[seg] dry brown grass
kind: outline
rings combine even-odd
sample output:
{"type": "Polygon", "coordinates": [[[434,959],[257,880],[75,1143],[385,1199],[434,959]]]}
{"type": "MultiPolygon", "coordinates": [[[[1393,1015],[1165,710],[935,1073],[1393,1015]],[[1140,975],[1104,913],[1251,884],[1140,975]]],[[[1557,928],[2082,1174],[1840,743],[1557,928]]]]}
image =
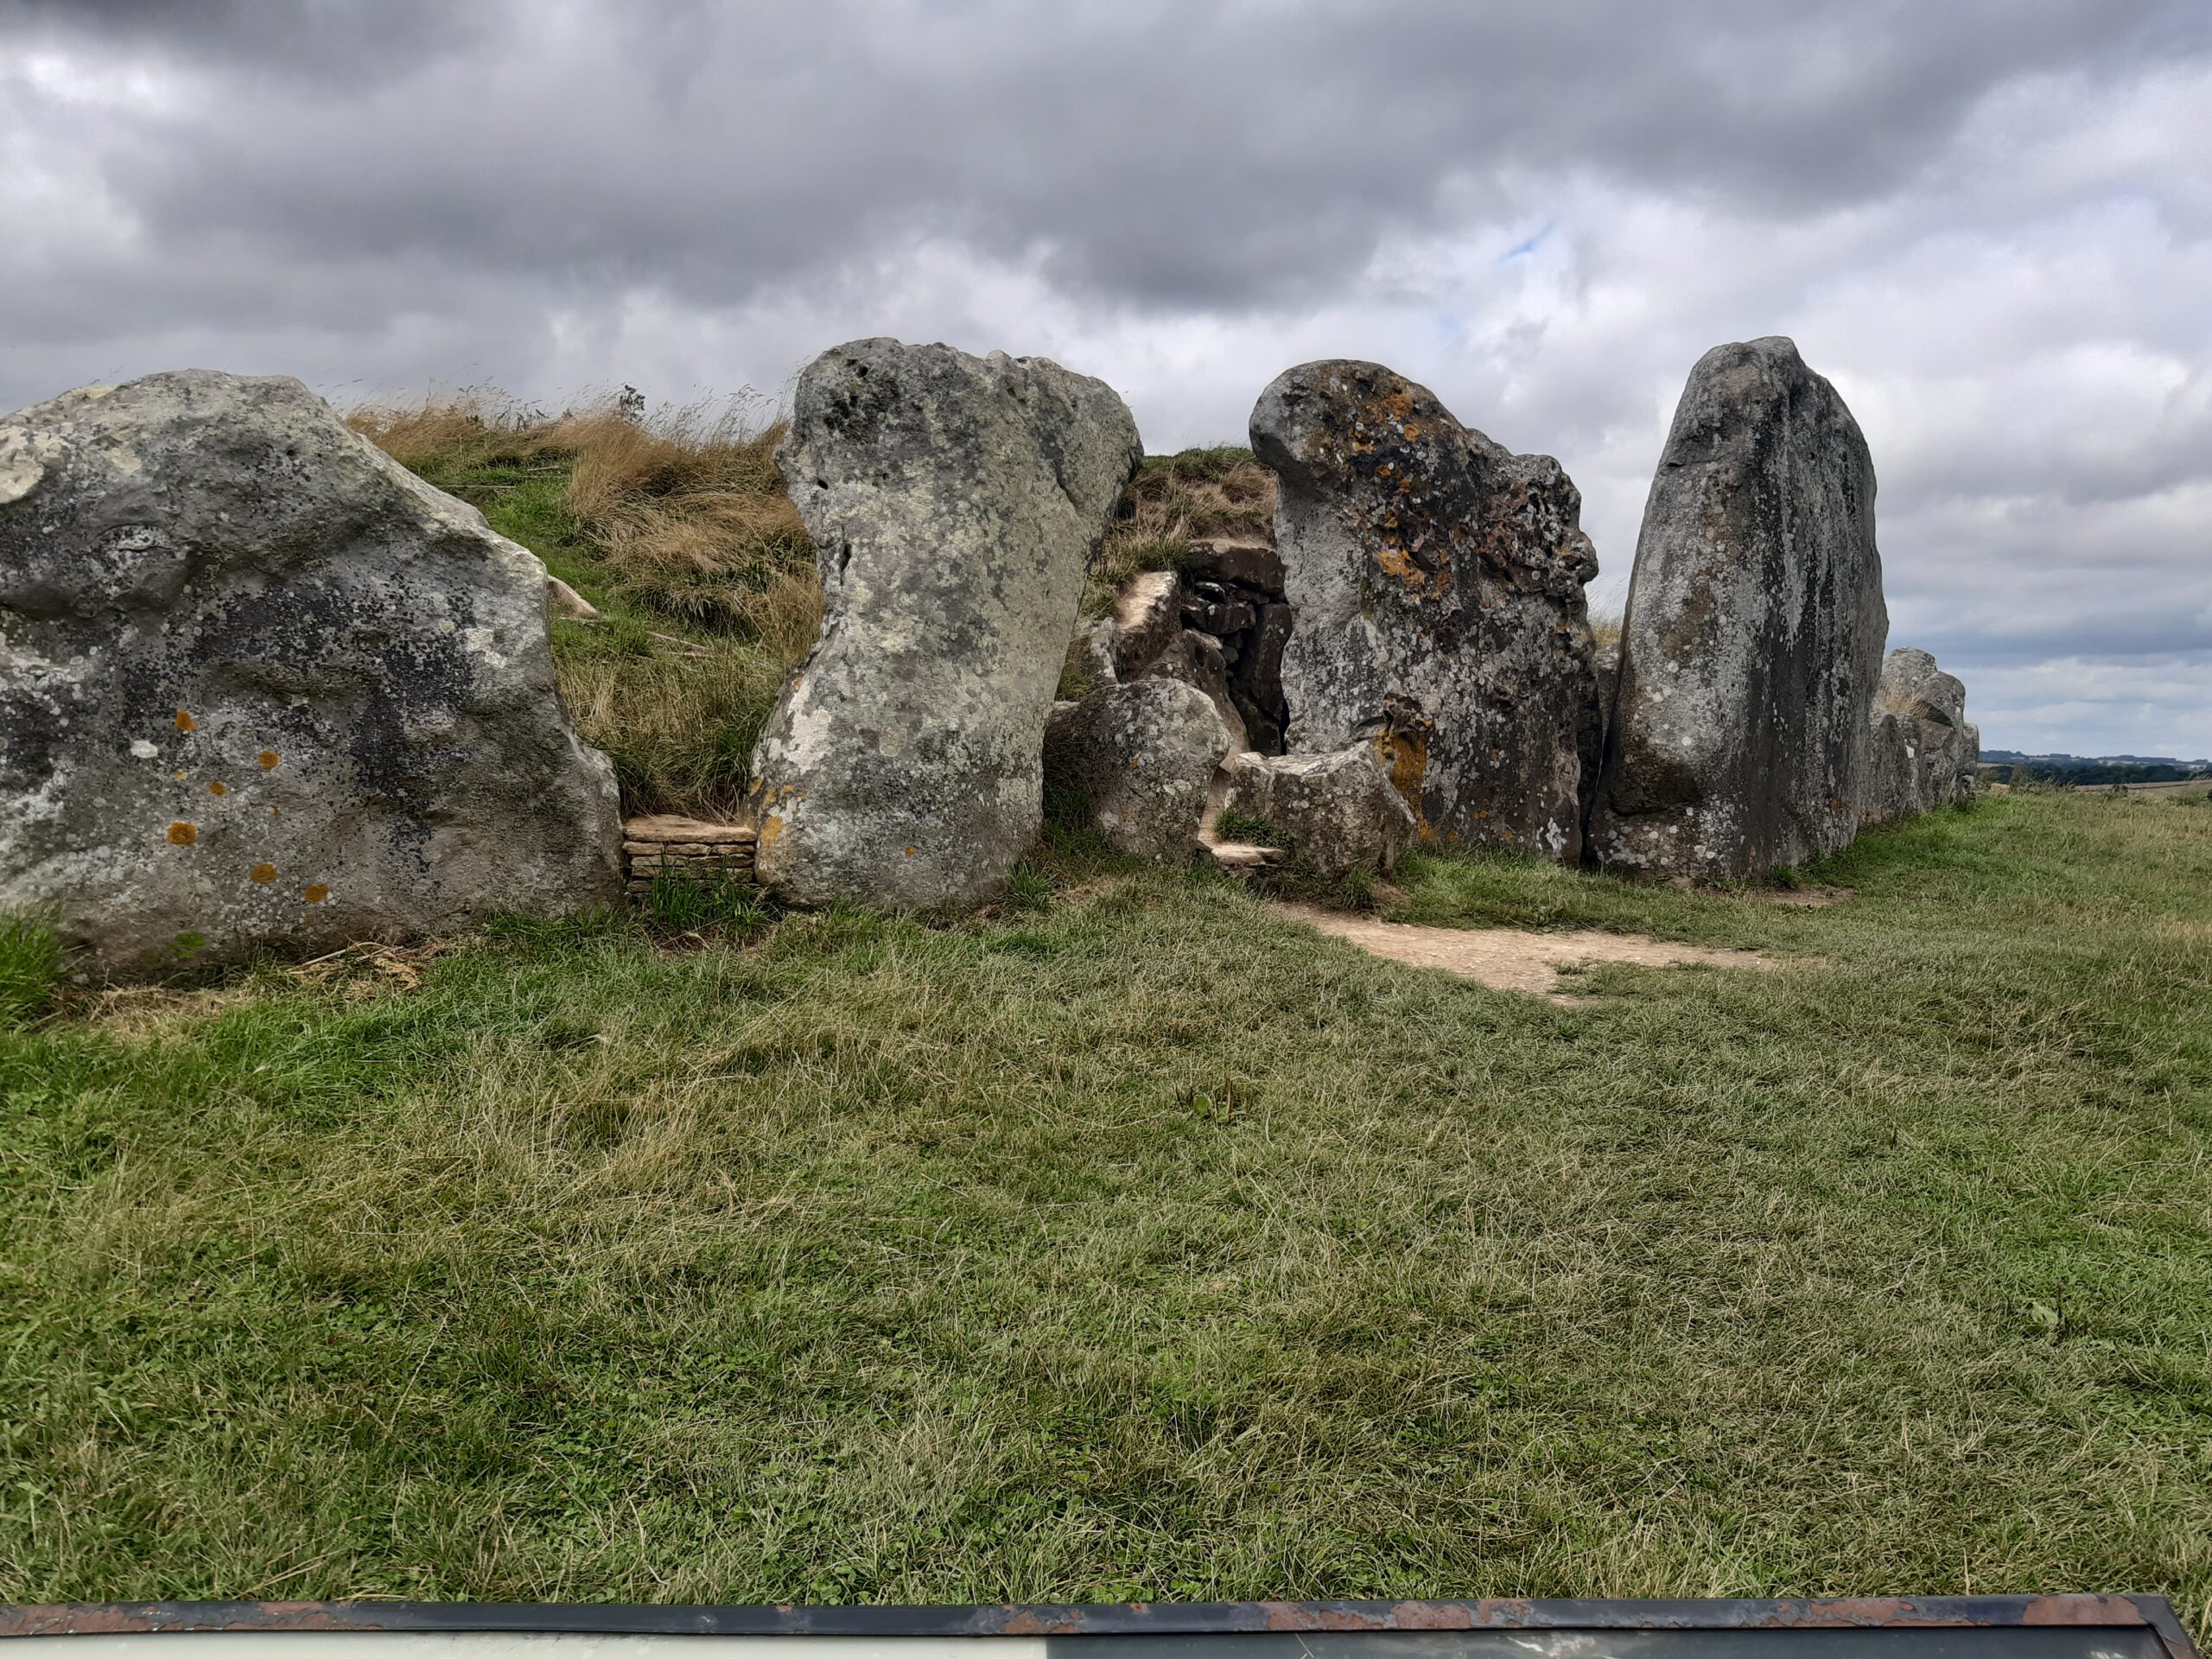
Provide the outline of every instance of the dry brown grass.
{"type": "Polygon", "coordinates": [[[474,392],[413,408],[363,407],[348,415],[348,423],[416,473],[464,494],[513,490],[535,472],[562,480],[561,505],[603,565],[607,583],[626,598],[699,628],[755,635],[772,645],[804,632],[810,643],[820,614],[810,545],[774,463],[783,424],[755,423],[753,405],[741,399],[702,402],[633,419],[611,400],[550,417],[493,393],[474,392]]]}
{"type": "Polygon", "coordinates": [[[1121,587],[1138,571],[1179,567],[1193,541],[1212,537],[1245,537],[1271,540],[1275,498],[1275,478],[1245,450],[1224,448],[1187,450],[1171,456],[1147,457],[1123,496],[1119,516],[1103,543],[1086,594],[1085,615],[1105,615],[1121,587]]]}
{"type": "Polygon", "coordinates": [[[478,392],[406,409],[372,407],[353,410],[348,423],[423,476],[482,507],[495,529],[533,550],[600,611],[595,620],[556,622],[553,642],[562,692],[582,736],[613,757],[627,810],[728,811],[743,794],[748,754],[787,672],[806,656],[819,632],[822,601],[810,545],[773,461],[782,425],[753,419],[756,407],[741,399],[700,403],[639,419],[612,400],[551,417],[495,393],[478,392]]]}

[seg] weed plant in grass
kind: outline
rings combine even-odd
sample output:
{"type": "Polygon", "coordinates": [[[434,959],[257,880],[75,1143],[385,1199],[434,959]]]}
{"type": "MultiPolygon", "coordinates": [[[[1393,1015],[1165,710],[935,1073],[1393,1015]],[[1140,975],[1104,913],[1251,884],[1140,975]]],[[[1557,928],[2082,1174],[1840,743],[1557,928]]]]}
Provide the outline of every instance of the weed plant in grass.
{"type": "Polygon", "coordinates": [[[489,931],[395,976],[366,960],[320,980],[267,968],[198,994],[39,1000],[54,969],[29,930],[0,938],[10,1022],[0,1037],[0,1599],[388,1595],[487,1599],[982,1601],[1287,1596],[1679,1595],[2122,1588],[2168,1592],[2201,1624],[2212,1580],[2212,813],[2198,804],[2009,797],[1871,836],[1816,874],[1857,894],[1827,910],[1629,887],[1509,860],[1411,860],[1403,912],[1426,920],[1616,926],[1762,949],[1789,962],[1773,973],[1604,965],[1572,1008],[1373,959],[1276,919],[1224,878],[1128,867],[1064,839],[995,914],[943,926],[865,913],[599,919],[489,931]]]}

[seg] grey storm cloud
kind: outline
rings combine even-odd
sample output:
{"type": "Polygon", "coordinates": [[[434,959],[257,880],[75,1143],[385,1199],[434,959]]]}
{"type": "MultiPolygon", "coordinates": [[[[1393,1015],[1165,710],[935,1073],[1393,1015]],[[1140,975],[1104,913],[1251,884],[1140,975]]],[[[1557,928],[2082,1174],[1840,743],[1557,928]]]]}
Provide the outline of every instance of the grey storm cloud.
{"type": "Polygon", "coordinates": [[[2197,0],[1681,0],[1678,4],[923,0],[761,4],[393,0],[0,0],[0,404],[188,360],[296,373],[335,392],[491,380],[534,397],[629,379],[664,393],[779,383],[812,351],[857,333],[921,333],[1058,355],[1122,386],[1154,445],[1236,434],[1260,384],[1300,355],[1383,355],[1505,442],[1559,454],[1584,486],[1614,604],[1673,395],[1697,353],[1719,339],[1790,332],[1851,397],[1876,448],[1894,611],[1920,642],[2050,696],[1993,710],[2022,741],[2212,748],[2212,716],[2170,662],[2212,663],[2212,194],[2198,159],[2212,139],[2212,10],[2197,0]],[[2055,678],[2029,670],[2078,658],[2112,668],[2055,678]],[[2130,660],[2160,664],[2126,703],[2130,660]]]}
{"type": "Polygon", "coordinates": [[[48,37],[93,54],[168,55],[204,79],[200,99],[111,129],[107,177],[162,239],[230,237],[317,260],[417,251],[511,270],[661,281],[712,299],[851,257],[859,243],[927,229],[1004,256],[1040,248],[1060,279],[1139,302],[1231,304],[1312,293],[1358,268],[1387,228],[1419,220],[1503,166],[1577,166],[1798,213],[1853,201],[1909,180],[1990,86],[2027,73],[2124,74],[2148,58],[2212,46],[2212,12],[2150,0],[1790,6],[1698,0],[1664,7],[1243,4],[529,5],[495,22],[491,7],[231,3],[47,5],[29,13],[48,37]]]}

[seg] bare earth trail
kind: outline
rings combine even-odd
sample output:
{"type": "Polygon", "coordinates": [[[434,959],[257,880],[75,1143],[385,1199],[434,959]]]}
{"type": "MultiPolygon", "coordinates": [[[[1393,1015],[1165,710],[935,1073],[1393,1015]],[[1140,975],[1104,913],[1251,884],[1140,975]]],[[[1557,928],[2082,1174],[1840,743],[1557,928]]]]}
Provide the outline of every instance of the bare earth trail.
{"type": "Polygon", "coordinates": [[[1268,907],[1276,914],[1351,944],[1374,955],[1412,966],[1436,969],[1497,988],[1548,996],[1565,1002],[1583,1003],[1592,999],[1560,994],[1557,982],[1561,970],[1592,961],[1623,962],[1651,966],[1704,965],[1740,969],[1772,969],[1780,964],[1756,951],[1702,946],[1596,930],[1548,931],[1509,928],[1455,928],[1386,922],[1303,905],[1276,903],[1268,907]]]}

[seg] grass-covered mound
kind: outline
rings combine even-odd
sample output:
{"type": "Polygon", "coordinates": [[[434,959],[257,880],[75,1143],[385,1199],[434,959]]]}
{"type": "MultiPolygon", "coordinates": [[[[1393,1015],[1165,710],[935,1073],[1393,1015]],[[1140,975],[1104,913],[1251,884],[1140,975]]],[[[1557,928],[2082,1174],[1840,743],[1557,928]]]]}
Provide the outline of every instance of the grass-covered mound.
{"type": "MultiPolygon", "coordinates": [[[[556,619],[552,642],[562,690],[582,736],[613,758],[626,810],[722,814],[743,796],[749,755],[785,678],[810,649],[820,626],[821,599],[812,550],[772,459],[783,429],[742,400],[668,410],[649,417],[612,403],[550,417],[491,392],[402,408],[356,409],[348,423],[423,478],[480,507],[497,531],[529,547],[601,613],[596,620],[556,619]]],[[[1145,460],[1095,561],[1085,611],[1103,615],[1120,584],[1139,569],[1171,568],[1186,556],[1192,537],[1265,531],[1273,511],[1273,478],[1243,449],[1204,448],[1145,460]]]]}
{"type": "Polygon", "coordinates": [[[359,409],[349,423],[420,475],[480,507],[495,529],[529,547],[601,613],[595,620],[556,619],[552,641],[562,690],[582,736],[613,757],[627,810],[721,811],[742,796],[750,752],[786,672],[807,653],[819,628],[820,599],[811,550],[772,461],[780,428],[752,421],[742,402],[672,410],[650,419],[631,417],[613,404],[550,418],[488,396],[403,410],[359,409]]]}
{"type": "Polygon", "coordinates": [[[1061,851],[1024,873],[1014,904],[952,926],[842,912],[773,922],[743,906],[682,939],[623,918],[245,975],[206,992],[52,996],[53,957],[33,930],[0,936],[0,1599],[370,1595],[715,1601],[2023,1591],[2083,1586],[2169,1591],[2201,1618],[2212,1566],[2212,805],[2054,795],[2002,798],[1873,835],[1815,875],[1857,896],[1825,910],[1640,887],[1513,860],[1413,860],[1406,912],[1424,920],[1622,925],[1791,958],[1776,973],[1605,967],[1573,1008],[1382,963],[1280,922],[1231,883],[1061,851]]]}

